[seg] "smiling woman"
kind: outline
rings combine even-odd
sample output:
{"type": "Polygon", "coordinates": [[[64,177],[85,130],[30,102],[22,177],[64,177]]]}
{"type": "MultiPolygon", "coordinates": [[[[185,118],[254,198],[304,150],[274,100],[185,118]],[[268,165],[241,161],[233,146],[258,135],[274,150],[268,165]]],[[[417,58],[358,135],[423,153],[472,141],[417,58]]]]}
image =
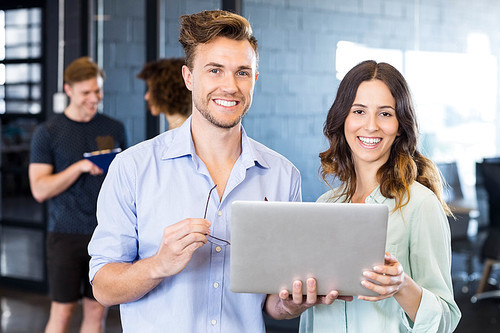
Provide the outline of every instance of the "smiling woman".
{"type": "MultiPolygon", "coordinates": [[[[406,48],[373,48],[366,44],[343,41],[337,42],[336,57],[336,67],[337,77],[340,81],[349,69],[364,59],[373,59],[390,63],[404,74],[411,88],[419,115],[420,144],[424,152],[437,163],[457,162],[465,201],[475,200],[475,162],[487,157],[493,157],[497,155],[495,115],[497,108],[498,72],[497,57],[490,47],[491,42],[487,33],[468,33],[467,38],[459,37],[468,43],[462,47],[463,51],[453,52],[430,48],[431,51],[412,50],[402,51],[406,48]],[[457,67],[464,70],[457,71],[457,67]],[[487,146],[484,142],[491,142],[487,146]]],[[[482,225],[485,221],[481,218],[478,222],[482,225]]]]}
{"type": "Polygon", "coordinates": [[[328,329],[350,332],[452,332],[456,327],[461,315],[454,299],[450,272],[451,260],[450,231],[446,214],[450,212],[442,197],[442,185],[436,166],[417,150],[418,129],[416,116],[407,84],[403,76],[392,65],[365,60],[349,71],[341,82],[334,102],[329,111],[323,132],[330,142],[330,148],[320,154],[323,178],[326,182],[329,176],[340,179],[341,185],[320,196],[318,202],[342,202],[379,204],[388,206],[390,212],[388,224],[385,263],[363,272],[364,280],[360,283],[368,290],[375,292],[378,296],[359,296],[349,304],[343,304],[343,300],[337,300],[330,306],[317,306],[302,314],[300,327],[302,332],[322,331],[328,329]]]}
{"type": "Polygon", "coordinates": [[[345,136],[352,152],[355,162],[360,164],[364,161],[370,163],[377,161],[375,167],[379,168],[388,160],[391,147],[398,133],[399,124],[396,115],[396,109],[395,100],[386,84],[380,80],[374,79],[375,80],[365,81],[360,84],[351,110],[346,119],[344,128],[345,136]]]}

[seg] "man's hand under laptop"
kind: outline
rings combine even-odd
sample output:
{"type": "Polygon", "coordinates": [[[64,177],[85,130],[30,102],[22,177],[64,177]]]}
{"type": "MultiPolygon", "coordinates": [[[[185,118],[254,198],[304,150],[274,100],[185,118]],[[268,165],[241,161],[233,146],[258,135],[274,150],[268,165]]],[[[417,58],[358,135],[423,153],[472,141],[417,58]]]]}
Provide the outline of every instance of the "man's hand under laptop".
{"type": "Polygon", "coordinates": [[[330,291],[327,295],[323,296],[317,295],[316,281],[313,277],[306,280],[306,295],[303,295],[303,282],[299,280],[293,281],[293,289],[291,295],[288,290],[284,289],[280,291],[279,295],[268,295],[268,299],[266,303],[266,312],[272,317],[276,319],[291,319],[299,316],[302,312],[315,305],[321,304],[330,305],[337,299],[341,299],[345,301],[353,301],[353,296],[339,296],[338,291],[334,290],[330,291]]]}

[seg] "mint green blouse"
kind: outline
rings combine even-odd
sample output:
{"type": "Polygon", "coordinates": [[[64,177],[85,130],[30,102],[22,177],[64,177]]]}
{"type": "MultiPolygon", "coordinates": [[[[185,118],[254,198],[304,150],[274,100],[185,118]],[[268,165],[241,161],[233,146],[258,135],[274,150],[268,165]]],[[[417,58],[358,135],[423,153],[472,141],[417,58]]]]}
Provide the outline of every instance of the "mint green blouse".
{"type": "MultiPolygon", "coordinates": [[[[386,250],[397,258],[404,270],[423,290],[421,302],[414,323],[408,317],[393,297],[376,302],[372,302],[355,299],[351,302],[337,300],[331,305],[319,305],[309,309],[300,317],[300,332],[312,332],[316,333],[327,332],[382,332],[386,333],[397,332],[429,333],[434,332],[452,332],[458,324],[461,314],[454,300],[451,276],[451,245],[449,224],[443,208],[434,193],[420,183],[415,182],[410,188],[410,202],[400,210],[393,212],[396,200],[383,197],[378,187],[368,196],[365,202],[383,204],[389,207],[389,213],[386,250]]],[[[342,198],[333,198],[335,189],[324,194],[316,201],[321,202],[343,202],[342,198]]]]}

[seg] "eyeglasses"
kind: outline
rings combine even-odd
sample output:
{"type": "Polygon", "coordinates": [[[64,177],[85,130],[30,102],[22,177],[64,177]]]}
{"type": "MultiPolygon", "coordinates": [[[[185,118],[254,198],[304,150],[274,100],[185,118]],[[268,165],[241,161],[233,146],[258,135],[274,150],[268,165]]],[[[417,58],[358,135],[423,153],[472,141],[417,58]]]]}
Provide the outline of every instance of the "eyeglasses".
{"type": "MultiPolygon", "coordinates": [[[[208,234],[207,236],[206,234],[207,240],[211,243],[217,245],[225,246],[230,245],[230,242],[226,240],[213,236],[208,234]]],[[[212,191],[218,186],[215,183],[214,187],[211,188],[209,192],[206,204],[203,218],[206,219],[206,217],[207,211],[211,196],[212,191]]]]}

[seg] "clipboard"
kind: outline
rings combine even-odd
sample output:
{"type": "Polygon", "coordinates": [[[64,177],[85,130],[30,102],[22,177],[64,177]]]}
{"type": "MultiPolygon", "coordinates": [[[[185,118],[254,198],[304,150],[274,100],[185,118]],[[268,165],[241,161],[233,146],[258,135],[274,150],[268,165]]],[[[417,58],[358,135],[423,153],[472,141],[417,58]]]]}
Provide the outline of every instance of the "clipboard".
{"type": "Polygon", "coordinates": [[[118,153],[122,151],[122,149],[120,148],[113,148],[115,149],[111,149],[99,150],[91,152],[87,152],[83,154],[83,157],[89,160],[100,168],[106,173],[108,170],[110,164],[114,158],[118,153]]]}

